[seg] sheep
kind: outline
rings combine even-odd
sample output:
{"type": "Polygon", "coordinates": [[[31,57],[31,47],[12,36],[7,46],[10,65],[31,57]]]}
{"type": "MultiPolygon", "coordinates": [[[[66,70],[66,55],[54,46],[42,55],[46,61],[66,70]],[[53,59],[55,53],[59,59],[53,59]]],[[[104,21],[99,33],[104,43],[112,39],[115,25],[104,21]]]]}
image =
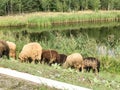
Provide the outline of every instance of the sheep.
{"type": "Polygon", "coordinates": [[[32,43],[29,43],[25,45],[24,46],[22,49],[22,50],[19,55],[19,60],[20,58],[21,62],[30,62],[30,64],[33,60],[36,64],[37,63],[41,60],[42,48],[39,43],[35,42],[30,42],[32,43]]]}
{"type": "Polygon", "coordinates": [[[0,57],[3,57],[1,56],[6,55],[9,60],[9,54],[10,50],[8,44],[7,45],[6,41],[2,40],[0,40],[0,57]]]}
{"type": "Polygon", "coordinates": [[[83,68],[86,69],[87,72],[90,72],[91,68],[92,69],[94,73],[98,73],[100,68],[100,62],[97,58],[93,57],[87,57],[83,59],[83,68]]]}
{"type": "Polygon", "coordinates": [[[56,61],[59,57],[58,52],[54,50],[42,50],[41,61],[40,62],[41,64],[44,60],[44,63],[46,63],[50,65],[54,63],[55,61],[56,63],[56,61]]]}
{"type": "Polygon", "coordinates": [[[81,67],[83,69],[82,65],[83,59],[82,55],[78,53],[74,53],[72,54],[67,56],[65,63],[63,65],[64,68],[69,68],[67,67],[75,68],[78,72],[81,67]]]}
{"type": "Polygon", "coordinates": [[[9,55],[11,57],[15,59],[16,59],[16,44],[12,42],[8,41],[5,42],[8,44],[10,50],[9,55]]]}
{"type": "Polygon", "coordinates": [[[55,63],[59,64],[61,67],[66,60],[67,56],[68,55],[63,54],[59,54],[59,56],[55,63]]]}

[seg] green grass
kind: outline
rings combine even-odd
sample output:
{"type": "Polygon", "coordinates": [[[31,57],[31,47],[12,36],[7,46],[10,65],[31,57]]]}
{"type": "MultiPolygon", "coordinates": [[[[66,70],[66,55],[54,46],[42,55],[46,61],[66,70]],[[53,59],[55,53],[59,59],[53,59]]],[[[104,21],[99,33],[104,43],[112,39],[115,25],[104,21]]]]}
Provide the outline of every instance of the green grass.
{"type": "Polygon", "coordinates": [[[69,68],[70,69],[64,69],[61,67],[55,64],[51,66],[46,65],[42,64],[38,63],[40,64],[32,64],[34,63],[29,64],[25,63],[21,63],[17,60],[12,60],[14,59],[9,60],[3,59],[5,60],[0,60],[0,65],[1,67],[10,68],[14,70],[17,70],[23,72],[29,73],[35,75],[40,76],[51,79],[56,80],[63,82],[64,82],[80,86],[90,88],[94,90],[109,90],[107,89],[112,90],[118,90],[120,87],[120,75],[114,74],[104,71],[100,71],[100,72],[97,76],[91,72],[89,73],[84,73],[78,72],[74,70],[69,68]]]}
{"type": "Polygon", "coordinates": [[[45,12],[41,13],[42,12],[27,14],[20,15],[6,16],[0,17],[0,25],[1,27],[12,26],[20,26],[27,27],[34,26],[45,27],[49,27],[57,25],[61,25],[62,23],[62,25],[72,23],[88,22],[92,23],[90,22],[106,22],[117,21],[115,20],[119,21],[120,12],[118,11],[109,11],[111,12],[107,11],[101,12],[102,11],[96,12],[89,12],[85,11],[87,12],[79,12],[63,13],[61,12],[59,13],[52,12],[48,13],[50,12],[43,13],[45,12]]]}
{"type": "MultiPolygon", "coordinates": [[[[120,87],[120,52],[119,54],[120,51],[119,46],[120,48],[120,43],[118,40],[114,39],[112,39],[116,41],[112,42],[113,44],[114,42],[114,48],[116,56],[114,57],[110,57],[106,55],[102,56],[101,56],[96,52],[96,48],[98,45],[95,38],[91,38],[87,35],[84,33],[79,32],[79,30],[75,32],[72,35],[72,32],[69,33],[69,32],[66,33],[62,31],[55,32],[57,31],[50,32],[48,31],[43,33],[44,36],[40,39],[40,34],[38,34],[42,32],[31,32],[33,33],[22,31],[16,30],[6,31],[4,30],[0,32],[0,39],[12,41],[16,43],[17,47],[17,57],[23,46],[24,45],[32,41],[36,41],[39,42],[44,49],[54,49],[60,53],[64,53],[68,55],[72,53],[77,52],[81,53],[83,56],[84,57],[88,56],[92,56],[96,57],[100,59],[101,65],[100,72],[98,76],[96,76],[92,73],[86,73],[76,72],[75,70],[69,69],[63,69],[63,68],[56,65],[54,65],[51,67],[47,65],[37,64],[38,65],[32,64],[21,63],[17,60],[0,60],[0,66],[3,67],[14,69],[19,71],[29,73],[34,75],[41,76],[52,79],[61,81],[80,86],[82,86],[94,89],[95,90],[102,90],[100,89],[107,90],[118,90],[120,87]],[[58,33],[61,32],[63,33],[58,33]]],[[[108,43],[112,44],[107,40],[104,43],[108,49],[110,48],[108,43]]],[[[117,35],[115,36],[119,36],[119,31],[115,30],[115,32],[110,32],[111,33],[117,35]]],[[[92,31],[91,33],[91,37],[94,33],[95,34],[98,36],[102,33],[96,33],[92,31]]],[[[107,38],[107,34],[103,35],[103,36],[106,40],[107,38]]],[[[106,29],[106,33],[107,33],[110,31],[106,29]]],[[[97,38],[97,40],[101,40],[99,39],[97,38]]],[[[100,44],[104,44],[102,43],[100,43],[100,44]]]]}
{"type": "MultiPolygon", "coordinates": [[[[118,41],[111,42],[114,43],[115,57],[113,57],[106,55],[99,55],[97,49],[98,44],[94,38],[89,38],[88,35],[87,35],[83,33],[82,34],[79,32],[74,32],[74,35],[70,33],[65,33],[61,31],[63,33],[55,32],[48,32],[50,31],[43,33],[43,35],[41,39],[40,38],[41,34],[34,32],[30,33],[26,32],[19,32],[11,31],[7,31],[7,34],[6,31],[3,31],[2,30],[0,39],[2,40],[6,40],[11,41],[16,43],[17,47],[17,58],[23,46],[28,43],[32,41],[34,41],[39,42],[43,49],[53,49],[57,51],[59,52],[57,53],[63,53],[67,55],[71,54],[72,53],[78,52],[79,53],[84,57],[92,56],[97,58],[100,59],[101,63],[101,70],[106,71],[112,73],[120,74],[120,52],[119,46],[120,48],[120,42],[118,41]],[[78,33],[80,34],[75,34],[78,33]]],[[[106,44],[107,47],[105,48],[109,49],[109,42],[110,44],[112,43],[107,40],[103,43],[106,44]]],[[[99,36],[100,33],[93,33],[93,31],[92,30],[92,35],[95,34],[99,36]]],[[[116,33],[115,31],[116,35],[115,33],[116,37],[118,35],[119,37],[119,33],[118,32],[116,33]]],[[[103,44],[102,42],[99,44],[103,44]]],[[[106,36],[105,39],[107,38],[106,36]]],[[[97,40],[99,40],[98,38],[97,40]]]]}

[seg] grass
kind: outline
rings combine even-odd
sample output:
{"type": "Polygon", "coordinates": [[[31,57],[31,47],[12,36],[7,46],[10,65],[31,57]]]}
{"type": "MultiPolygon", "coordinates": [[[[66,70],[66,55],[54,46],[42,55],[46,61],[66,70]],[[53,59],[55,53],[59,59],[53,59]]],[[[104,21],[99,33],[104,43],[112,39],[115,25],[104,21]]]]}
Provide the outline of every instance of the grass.
{"type": "MultiPolygon", "coordinates": [[[[110,39],[110,42],[106,33],[112,34],[119,37],[119,31],[116,29],[112,31],[106,30],[104,35],[102,35],[102,40],[98,38],[95,39],[94,37],[91,38],[83,32],[76,30],[74,31],[72,30],[68,32],[58,31],[48,32],[50,31],[40,32],[33,32],[31,33],[24,30],[22,31],[16,30],[12,30],[12,29],[9,31],[10,30],[6,31],[4,30],[0,32],[0,39],[7,40],[11,41],[16,43],[17,47],[17,57],[23,46],[24,45],[32,41],[36,41],[39,42],[44,49],[54,49],[58,51],[60,53],[64,53],[68,55],[72,53],[77,52],[81,53],[84,57],[89,56],[94,56],[100,59],[101,63],[101,67],[100,72],[98,76],[96,76],[92,73],[86,73],[76,72],[75,70],[69,69],[64,69],[56,64],[51,67],[47,65],[39,64],[36,65],[32,63],[32,64],[21,63],[17,60],[4,60],[6,59],[0,60],[0,66],[3,67],[14,69],[19,71],[29,73],[34,75],[41,76],[52,79],[61,81],[80,86],[82,86],[94,89],[95,90],[102,90],[100,89],[107,90],[118,90],[120,87],[120,58],[119,60],[120,55],[120,51],[119,46],[120,48],[120,42],[115,37],[110,39]],[[111,42],[113,44],[114,44],[115,55],[117,55],[114,57],[110,57],[107,55],[101,56],[97,53],[96,48],[98,45],[99,44],[103,44],[102,41],[104,41],[104,43],[107,47],[109,50],[111,42]],[[97,39],[100,43],[97,43],[96,40],[97,39]],[[104,40],[105,38],[105,42],[104,40]]],[[[94,31],[95,30],[89,30],[89,35],[90,33],[92,37],[94,34],[98,36],[99,36],[104,33],[99,32],[95,33],[94,31]]],[[[85,32],[87,31],[85,30],[84,30],[85,32]]]]}
{"type": "Polygon", "coordinates": [[[96,12],[88,11],[85,11],[81,12],[70,12],[66,13],[58,12],[40,12],[36,13],[24,14],[20,15],[6,16],[1,16],[0,19],[0,25],[1,27],[12,26],[20,26],[27,27],[34,26],[45,27],[49,27],[57,25],[61,25],[62,23],[62,25],[71,23],[90,22],[109,22],[119,20],[120,12],[118,11],[102,11],[96,12]]]}
{"type": "Polygon", "coordinates": [[[84,73],[78,72],[74,70],[69,68],[70,69],[64,69],[61,67],[55,64],[50,67],[50,66],[42,64],[36,64],[30,63],[32,64],[21,63],[17,60],[12,60],[14,59],[9,60],[3,59],[4,60],[0,60],[0,66],[2,67],[9,68],[23,72],[29,73],[34,75],[41,76],[47,78],[54,79],[52,80],[57,80],[59,81],[68,83],[84,87],[90,88],[94,90],[101,90],[101,89],[105,90],[109,89],[110,90],[118,90],[120,87],[120,75],[110,73],[105,71],[101,71],[97,76],[91,72],[92,73],[84,73]]]}
{"type": "MultiPolygon", "coordinates": [[[[36,41],[36,42],[40,43],[40,44],[43,48],[44,49],[53,49],[57,51],[59,52],[57,53],[63,53],[67,55],[71,54],[72,53],[77,52],[81,54],[84,57],[92,56],[97,58],[101,60],[101,69],[109,72],[112,73],[120,74],[120,55],[120,51],[119,46],[120,48],[120,44],[119,40],[116,40],[116,38],[113,38],[113,40],[110,40],[110,43],[107,39],[109,37],[105,37],[108,35],[101,35],[105,38],[103,40],[99,41],[101,40],[98,38],[97,39],[99,42],[98,44],[95,38],[91,38],[83,32],[82,35],[79,31],[69,32],[65,33],[61,31],[62,33],[58,32],[60,31],[46,32],[40,32],[38,33],[34,32],[30,33],[25,31],[19,32],[11,31],[7,31],[7,34],[6,31],[2,31],[0,34],[1,35],[0,39],[2,40],[6,40],[11,41],[16,43],[17,47],[17,56],[18,56],[23,46],[28,43],[32,41],[36,41]],[[103,44],[103,41],[105,39],[104,44],[107,46],[106,49],[111,49],[110,45],[113,43],[114,44],[114,48],[115,56],[112,57],[106,54],[107,55],[99,55],[98,50],[98,45],[103,44]],[[111,42],[112,41],[114,42],[111,42]]],[[[91,34],[92,37],[94,33],[95,34],[98,36],[102,33],[96,33],[92,31],[91,34]]],[[[119,32],[109,32],[111,33],[115,33],[115,35],[119,37],[119,32]]]]}
{"type": "Polygon", "coordinates": [[[111,28],[116,26],[116,27],[120,26],[120,23],[118,22],[96,22],[98,23],[94,22],[94,23],[85,22],[83,23],[73,23],[75,24],[71,23],[73,24],[69,23],[71,24],[58,25],[46,27],[38,27],[30,26],[29,28],[25,27],[16,27],[18,28],[14,27],[10,28],[6,27],[0,27],[0,31],[2,32],[6,31],[10,31],[9,30],[13,32],[21,32],[27,30],[25,31],[30,32],[33,33],[31,32],[35,33],[36,32],[49,31],[47,32],[52,31],[58,30],[62,32],[62,31],[69,30],[80,30],[82,27],[82,29],[86,29],[90,28],[91,29],[95,28],[98,29],[96,28],[106,27],[110,27],[111,28]]]}

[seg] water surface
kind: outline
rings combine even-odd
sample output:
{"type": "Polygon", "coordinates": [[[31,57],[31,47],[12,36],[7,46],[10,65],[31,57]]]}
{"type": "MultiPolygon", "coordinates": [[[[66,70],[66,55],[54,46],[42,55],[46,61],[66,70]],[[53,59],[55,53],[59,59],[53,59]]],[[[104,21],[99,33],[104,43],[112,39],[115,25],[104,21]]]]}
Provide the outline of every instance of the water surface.
{"type": "MultiPolygon", "coordinates": [[[[8,40],[13,41],[17,43],[19,43],[20,39],[24,41],[24,40],[29,38],[30,41],[38,41],[38,42],[43,40],[47,40],[49,42],[55,38],[61,35],[63,40],[67,38],[72,39],[72,38],[76,38],[76,39],[82,36],[87,36],[88,39],[92,39],[97,43],[97,47],[96,50],[99,55],[106,55],[115,56],[117,51],[117,55],[119,55],[120,49],[120,44],[119,46],[120,38],[120,22],[112,22],[106,23],[108,22],[103,23],[99,22],[101,23],[84,23],[86,24],[80,23],[72,24],[63,26],[63,25],[51,27],[46,28],[34,27],[12,27],[0,28],[0,39],[8,40]]],[[[26,42],[25,40],[24,44],[26,42]]],[[[90,46],[89,48],[91,48],[90,46]]]]}

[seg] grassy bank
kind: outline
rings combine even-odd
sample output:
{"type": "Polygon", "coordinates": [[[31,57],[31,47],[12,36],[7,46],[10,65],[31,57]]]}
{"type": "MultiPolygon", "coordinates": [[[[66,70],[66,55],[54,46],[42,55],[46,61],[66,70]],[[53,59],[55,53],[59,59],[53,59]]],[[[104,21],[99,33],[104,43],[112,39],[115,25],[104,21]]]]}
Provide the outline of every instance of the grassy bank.
{"type": "Polygon", "coordinates": [[[104,22],[119,21],[120,19],[120,11],[101,11],[97,12],[87,11],[83,11],[81,12],[72,12],[68,13],[52,12],[40,12],[36,13],[24,14],[20,15],[6,16],[1,16],[0,19],[0,25],[1,27],[12,26],[21,26],[25,27],[34,26],[45,27],[52,26],[68,24],[75,23],[88,22],[92,23],[90,22],[104,22]]]}
{"type": "Polygon", "coordinates": [[[0,60],[0,66],[3,67],[9,68],[23,72],[29,73],[35,75],[40,76],[51,79],[56,80],[63,82],[69,83],[71,84],[80,86],[90,88],[94,90],[109,90],[107,89],[112,90],[118,90],[120,87],[120,75],[114,74],[104,71],[100,71],[100,72],[97,76],[91,72],[92,73],[84,73],[78,72],[69,68],[70,69],[64,69],[61,67],[56,65],[52,65],[51,67],[47,65],[41,64],[36,64],[36,65],[32,63],[33,64],[20,63],[19,61],[15,60],[9,60],[3,59],[5,60],[0,60]]]}
{"type": "MultiPolygon", "coordinates": [[[[106,48],[109,49],[111,44],[113,44],[115,52],[115,57],[112,57],[108,55],[104,55],[102,56],[97,53],[97,49],[98,43],[95,41],[98,40],[99,42],[99,44],[104,44],[101,42],[100,42],[99,38],[91,38],[87,35],[86,34],[76,30],[73,33],[72,31],[67,33],[61,31],[62,33],[57,32],[55,31],[51,32],[47,31],[48,32],[43,32],[43,36],[41,36],[40,32],[34,32],[30,33],[26,31],[22,30],[24,31],[8,30],[9,31],[2,30],[4,31],[0,31],[0,39],[4,40],[8,40],[16,43],[17,47],[17,57],[23,46],[24,45],[32,41],[36,41],[39,42],[44,49],[54,49],[60,53],[63,53],[68,55],[72,53],[77,52],[81,53],[83,56],[84,57],[88,56],[92,56],[96,57],[100,59],[101,65],[100,72],[98,76],[96,76],[92,73],[86,73],[76,72],[75,70],[69,69],[64,69],[61,67],[56,65],[56,64],[51,67],[47,65],[40,64],[36,64],[36,65],[32,63],[32,64],[21,63],[17,60],[12,60],[14,59],[8,60],[4,59],[0,59],[0,67],[4,67],[13,69],[24,72],[39,76],[41,76],[52,79],[61,81],[80,86],[82,86],[94,89],[95,90],[118,90],[120,87],[120,43],[118,39],[114,38],[110,38],[110,41],[106,34],[102,36],[104,41],[104,38],[106,42],[103,43],[108,47],[106,48]]],[[[106,33],[111,33],[116,36],[119,36],[119,30],[118,32],[115,28],[115,32],[111,32],[108,30],[106,30],[106,33]]],[[[94,30],[91,33],[91,37],[94,34],[98,36],[99,36],[104,33],[99,33],[101,32],[95,33],[94,30]]]]}
{"type": "MultiPolygon", "coordinates": [[[[113,73],[120,74],[120,42],[114,38],[111,40],[114,42],[107,40],[103,43],[106,45],[106,49],[110,50],[110,45],[113,44],[114,44],[114,50],[115,54],[112,56],[107,55],[109,54],[100,54],[98,53],[98,49],[97,47],[102,44],[103,44],[102,42],[104,39],[98,42],[95,40],[99,40],[99,38],[93,39],[95,38],[90,38],[84,33],[81,34],[80,32],[74,32],[74,37],[71,31],[71,33],[67,33],[61,32],[63,33],[55,32],[44,32],[41,36],[41,33],[29,33],[25,31],[19,32],[6,31],[2,31],[0,34],[1,35],[0,39],[2,40],[6,40],[11,41],[16,43],[17,47],[17,57],[20,52],[23,46],[27,43],[32,42],[30,41],[35,41],[39,43],[40,43],[44,50],[45,49],[53,49],[57,51],[59,52],[57,53],[63,53],[67,55],[71,54],[72,53],[77,52],[81,53],[83,57],[91,56],[99,58],[101,61],[101,70],[104,71],[109,71],[107,72],[113,73]],[[80,34],[75,34],[78,33],[80,34]]],[[[113,33],[117,33],[116,36],[119,36],[119,32],[111,32],[113,33]]],[[[98,33],[96,35],[98,36],[102,33],[98,33]]],[[[105,39],[108,38],[105,33],[105,39]]],[[[91,33],[95,34],[93,33],[96,33],[92,31],[91,33]]]]}

